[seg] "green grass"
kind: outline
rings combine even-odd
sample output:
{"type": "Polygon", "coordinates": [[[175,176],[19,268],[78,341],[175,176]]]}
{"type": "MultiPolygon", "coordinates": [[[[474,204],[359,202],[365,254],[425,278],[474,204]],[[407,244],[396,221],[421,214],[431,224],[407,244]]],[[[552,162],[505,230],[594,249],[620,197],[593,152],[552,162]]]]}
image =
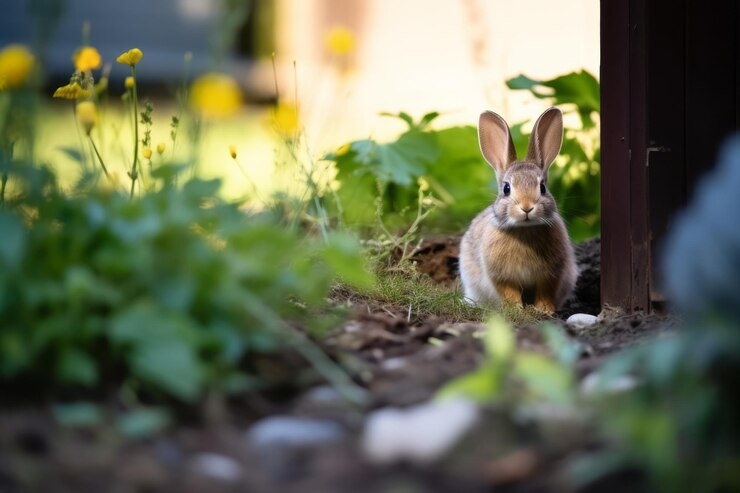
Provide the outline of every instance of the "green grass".
{"type": "Polygon", "coordinates": [[[361,290],[340,290],[343,296],[353,300],[371,305],[386,305],[393,311],[407,312],[407,316],[419,318],[438,317],[451,322],[462,322],[467,321],[480,322],[497,313],[516,326],[536,323],[546,318],[531,306],[521,308],[507,303],[495,308],[474,306],[464,301],[459,286],[447,287],[437,283],[427,276],[416,271],[413,265],[406,263],[389,267],[375,267],[376,283],[372,288],[361,290]]]}

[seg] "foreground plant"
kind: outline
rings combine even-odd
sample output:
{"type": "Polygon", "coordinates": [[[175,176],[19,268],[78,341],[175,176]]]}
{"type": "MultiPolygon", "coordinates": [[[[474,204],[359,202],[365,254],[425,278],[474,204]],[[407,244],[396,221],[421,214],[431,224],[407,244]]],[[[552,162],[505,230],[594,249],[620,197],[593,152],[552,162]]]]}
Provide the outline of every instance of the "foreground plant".
{"type": "MultiPolygon", "coordinates": [[[[138,122],[138,97],[136,75],[136,66],[143,57],[143,52],[136,47],[123,53],[117,57],[116,61],[124,65],[128,65],[131,70],[131,79],[130,85],[133,116],[134,141],[132,169],[127,173],[131,180],[130,197],[133,197],[135,186],[139,173],[137,166],[139,158],[138,147],[139,143],[138,122]]],[[[127,87],[129,84],[128,77],[126,81],[127,87]]]]}
{"type": "Polygon", "coordinates": [[[346,236],[332,235],[326,244],[284,229],[270,214],[247,215],[218,198],[219,182],[192,180],[177,188],[172,185],[175,168],[163,165],[153,173],[160,186],[134,201],[119,193],[90,192],[88,196],[66,196],[57,190],[50,174],[38,188],[29,174],[27,187],[40,192],[23,199],[15,198],[14,207],[0,212],[3,246],[0,250],[0,267],[4,273],[0,282],[0,379],[3,385],[37,392],[36,383],[44,382],[48,389],[99,389],[124,383],[137,394],[166,395],[189,401],[202,396],[205,391],[235,392],[266,375],[249,372],[251,358],[285,347],[294,347],[350,398],[359,398],[353,384],[303,335],[284,320],[303,321],[310,331],[311,309],[322,305],[332,281],[338,278],[360,286],[371,281],[363,266],[356,243],[346,236]]]}

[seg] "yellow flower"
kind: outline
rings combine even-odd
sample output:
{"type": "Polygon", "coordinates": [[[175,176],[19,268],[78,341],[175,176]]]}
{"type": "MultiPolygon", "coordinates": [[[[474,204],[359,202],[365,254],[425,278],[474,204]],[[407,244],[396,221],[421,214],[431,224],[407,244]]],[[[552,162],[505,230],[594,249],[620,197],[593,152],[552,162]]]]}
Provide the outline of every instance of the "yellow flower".
{"type": "Polygon", "coordinates": [[[237,155],[237,150],[235,145],[230,145],[229,148],[229,152],[232,159],[236,159],[237,155]]]}
{"type": "Polygon", "coordinates": [[[34,57],[28,49],[22,45],[14,44],[6,47],[0,52],[0,90],[17,88],[23,85],[28,79],[34,66],[35,61],[34,57]]]}
{"type": "Polygon", "coordinates": [[[127,51],[118,56],[116,60],[117,62],[125,65],[134,66],[140,61],[143,56],[143,54],[141,50],[137,48],[132,49],[127,51]]]}
{"type": "Polygon", "coordinates": [[[142,150],[142,154],[145,159],[150,159],[152,155],[152,150],[149,148],[145,148],[142,150]]]}
{"type": "Polygon", "coordinates": [[[130,76],[126,76],[124,84],[126,89],[130,89],[133,88],[134,84],[134,77],[130,76]]]}
{"type": "Polygon", "coordinates": [[[342,56],[347,55],[355,50],[356,40],[354,34],[352,31],[344,27],[336,26],[328,31],[325,38],[325,45],[328,51],[332,54],[342,56]]]}
{"type": "Polygon", "coordinates": [[[166,148],[166,144],[164,143],[159,143],[157,146],[157,153],[161,156],[164,152],[166,148]]]}
{"type": "Polygon", "coordinates": [[[350,144],[345,144],[338,148],[336,152],[336,156],[341,156],[346,154],[350,151],[351,147],[350,144]]]}
{"type": "Polygon", "coordinates": [[[224,74],[214,73],[209,73],[202,76],[195,81],[191,87],[190,96],[190,104],[204,119],[215,119],[227,117],[233,114],[241,106],[241,94],[238,86],[234,79],[224,74]]]}
{"type": "Polygon", "coordinates": [[[95,104],[91,101],[84,101],[76,104],[76,115],[79,122],[88,136],[97,122],[97,110],[95,104]]]}
{"type": "Polygon", "coordinates": [[[82,88],[79,84],[75,83],[71,83],[64,86],[62,86],[56,89],[53,95],[54,98],[59,98],[72,100],[75,99],[85,98],[89,96],[89,91],[82,88]]]}
{"type": "Polygon", "coordinates": [[[289,103],[280,103],[273,109],[273,124],[275,128],[281,135],[289,137],[294,137],[299,128],[299,117],[297,107],[289,103]]]}
{"type": "Polygon", "coordinates": [[[74,54],[73,59],[77,71],[85,72],[100,68],[102,61],[101,55],[96,48],[89,46],[85,46],[81,48],[74,54]]]}

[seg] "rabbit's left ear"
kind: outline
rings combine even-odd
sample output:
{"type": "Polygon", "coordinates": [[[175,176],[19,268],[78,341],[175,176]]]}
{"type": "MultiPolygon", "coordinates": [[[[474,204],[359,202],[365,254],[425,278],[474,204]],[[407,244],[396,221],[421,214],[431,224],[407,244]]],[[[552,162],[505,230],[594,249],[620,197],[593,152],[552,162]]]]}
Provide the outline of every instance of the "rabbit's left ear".
{"type": "Polygon", "coordinates": [[[546,172],[559,153],[562,145],[563,135],[563,122],[562,111],[556,107],[551,107],[544,112],[536,121],[531,134],[527,153],[526,160],[537,164],[546,172]]]}

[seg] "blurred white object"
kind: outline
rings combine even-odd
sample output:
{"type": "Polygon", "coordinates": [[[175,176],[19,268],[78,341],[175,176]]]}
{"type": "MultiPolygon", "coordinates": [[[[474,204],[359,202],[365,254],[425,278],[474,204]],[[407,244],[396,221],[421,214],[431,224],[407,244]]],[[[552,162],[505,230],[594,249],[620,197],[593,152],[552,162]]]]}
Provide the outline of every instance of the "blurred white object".
{"type": "Polygon", "coordinates": [[[583,329],[591,326],[597,323],[598,317],[593,315],[582,313],[572,314],[566,321],[566,324],[576,329],[583,329]]]}
{"type": "Polygon", "coordinates": [[[226,482],[234,482],[240,479],[242,475],[242,469],[238,462],[233,458],[223,455],[212,453],[200,453],[192,459],[192,469],[197,473],[202,476],[208,477],[226,482]]]}
{"type": "Polygon", "coordinates": [[[609,393],[619,393],[628,391],[633,389],[637,386],[638,382],[635,377],[628,375],[621,375],[617,377],[606,380],[596,371],[586,376],[582,381],[580,386],[581,394],[588,396],[609,393]]]}
{"type": "Polygon", "coordinates": [[[429,463],[441,457],[460,440],[465,433],[474,425],[478,417],[478,407],[473,403],[464,399],[439,402],[431,402],[405,409],[387,408],[376,411],[368,416],[362,440],[362,450],[371,461],[386,465],[403,459],[418,464],[429,463]]]}

